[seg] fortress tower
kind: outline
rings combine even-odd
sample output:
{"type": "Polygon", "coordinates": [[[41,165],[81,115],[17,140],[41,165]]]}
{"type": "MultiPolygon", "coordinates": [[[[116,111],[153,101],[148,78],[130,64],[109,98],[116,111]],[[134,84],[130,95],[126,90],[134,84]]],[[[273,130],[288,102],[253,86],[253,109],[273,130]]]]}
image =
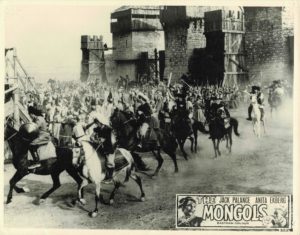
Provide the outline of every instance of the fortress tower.
{"type": "Polygon", "coordinates": [[[160,7],[156,6],[123,6],[111,14],[111,32],[113,36],[113,48],[115,48],[112,56],[116,66],[116,76],[124,76],[128,75],[131,80],[135,80],[142,75],[147,75],[150,79],[155,77],[158,78],[158,69],[163,70],[162,66],[159,66],[159,62],[158,55],[162,55],[159,58],[164,60],[163,52],[164,48],[164,33],[159,19],[160,11],[160,7]]]}
{"type": "Polygon", "coordinates": [[[231,87],[245,82],[247,77],[247,70],[245,64],[245,48],[244,37],[245,31],[243,9],[242,7],[223,7],[223,9],[213,11],[205,12],[205,21],[204,32],[206,39],[206,55],[208,56],[215,66],[212,66],[210,79],[213,79],[212,83],[231,87]]]}
{"type": "Polygon", "coordinates": [[[81,60],[81,73],[80,80],[83,82],[89,81],[106,82],[107,80],[106,76],[105,65],[104,52],[106,49],[103,44],[103,37],[101,36],[96,36],[90,37],[92,36],[82,35],[81,38],[82,62],[81,60]]]}
{"type": "Polygon", "coordinates": [[[192,56],[195,49],[204,49],[206,46],[206,38],[204,34],[204,12],[221,8],[214,6],[164,6],[161,12],[160,18],[165,34],[165,71],[164,75],[167,79],[172,71],[172,82],[178,80],[182,75],[184,73],[188,72],[188,66],[190,57],[192,56]]]}

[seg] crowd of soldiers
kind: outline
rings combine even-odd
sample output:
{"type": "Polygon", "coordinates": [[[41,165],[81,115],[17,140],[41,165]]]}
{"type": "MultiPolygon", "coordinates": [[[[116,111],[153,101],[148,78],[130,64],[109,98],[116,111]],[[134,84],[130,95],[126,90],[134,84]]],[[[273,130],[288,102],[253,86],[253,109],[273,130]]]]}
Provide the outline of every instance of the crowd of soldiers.
{"type": "MultiPolygon", "coordinates": [[[[51,136],[60,140],[60,131],[62,123],[71,121],[74,122],[73,134],[77,139],[85,135],[91,136],[98,127],[98,133],[105,132],[105,128],[110,126],[110,117],[116,108],[130,114],[135,115],[139,118],[143,116],[146,121],[148,117],[154,117],[150,127],[155,128],[162,128],[170,132],[172,131],[171,124],[176,112],[176,118],[185,119],[190,123],[195,121],[204,123],[210,118],[216,114],[216,110],[220,108],[226,109],[224,120],[230,116],[228,109],[233,108],[237,108],[244,99],[245,94],[241,89],[212,86],[208,85],[199,87],[192,87],[185,83],[180,83],[168,86],[163,83],[156,85],[150,84],[146,84],[142,87],[133,87],[125,89],[122,87],[103,85],[99,85],[94,83],[85,84],[77,82],[65,82],[53,81],[45,86],[40,88],[40,94],[29,93],[21,95],[21,102],[24,107],[28,108],[28,112],[34,122],[37,124],[41,134],[32,143],[32,155],[37,162],[30,168],[34,168],[39,166],[36,148],[49,140],[51,136]],[[210,109],[210,107],[215,107],[215,109],[210,109]]],[[[263,98],[260,86],[252,86],[251,93],[257,94],[260,105],[263,106],[263,98]]],[[[268,88],[272,93],[278,86],[282,86],[280,80],[272,83],[268,88]]],[[[109,159],[107,168],[113,168],[113,159],[109,159]]],[[[251,119],[251,107],[249,107],[249,119],[251,119]]],[[[109,150],[106,156],[112,156],[109,150]]]]}

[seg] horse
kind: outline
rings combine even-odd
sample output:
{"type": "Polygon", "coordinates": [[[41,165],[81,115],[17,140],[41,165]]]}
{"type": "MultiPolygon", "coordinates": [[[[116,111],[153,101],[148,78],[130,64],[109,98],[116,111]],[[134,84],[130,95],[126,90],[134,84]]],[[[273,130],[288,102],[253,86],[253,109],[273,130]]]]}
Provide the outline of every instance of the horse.
{"type": "MultiPolygon", "coordinates": [[[[104,200],[100,194],[101,187],[101,183],[105,177],[105,159],[99,153],[100,144],[96,149],[87,139],[80,141],[80,145],[82,146],[84,154],[83,156],[83,160],[79,161],[83,164],[78,163],[79,157],[76,163],[80,165],[80,174],[83,178],[83,180],[79,187],[78,192],[78,201],[85,206],[86,202],[83,196],[84,187],[90,183],[94,183],[96,187],[95,191],[95,209],[88,214],[94,219],[98,214],[98,203],[104,200]]],[[[141,196],[140,200],[145,202],[145,194],[143,190],[141,178],[135,174],[135,166],[134,161],[130,152],[125,149],[117,148],[115,152],[120,153],[121,157],[121,161],[116,162],[116,168],[114,172],[113,177],[114,188],[110,195],[109,203],[113,205],[115,194],[119,187],[126,182],[131,178],[137,183],[139,187],[141,192],[141,196]],[[118,179],[121,172],[125,172],[125,176],[123,180],[118,179]]]]}
{"type": "Polygon", "coordinates": [[[198,140],[198,131],[199,131],[204,134],[209,134],[209,130],[208,132],[205,127],[205,123],[198,121],[194,119],[193,122],[192,126],[194,137],[194,152],[197,153],[197,149],[198,143],[197,138],[198,140]]]}
{"type": "Polygon", "coordinates": [[[284,95],[284,91],[283,88],[279,87],[277,87],[274,91],[270,91],[268,98],[268,102],[270,106],[271,112],[271,116],[273,112],[274,109],[275,111],[281,106],[283,99],[284,95]]]}
{"type": "Polygon", "coordinates": [[[176,158],[176,154],[177,144],[175,138],[163,130],[159,129],[157,132],[158,140],[161,146],[162,147],[158,147],[156,143],[147,144],[148,146],[140,148],[138,146],[138,142],[137,133],[138,127],[137,120],[132,116],[118,109],[115,109],[110,119],[112,127],[115,130],[118,144],[121,147],[129,150],[134,157],[135,152],[152,152],[158,162],[157,168],[155,170],[153,176],[157,175],[164,161],[160,153],[161,149],[170,156],[173,161],[175,169],[175,172],[178,172],[178,167],[176,158]]]}
{"type": "Polygon", "coordinates": [[[192,123],[192,127],[194,136],[194,142],[195,140],[194,147],[194,152],[197,152],[197,148],[198,140],[197,142],[198,136],[198,131],[199,131],[204,134],[208,134],[210,132],[205,129],[206,118],[203,111],[201,107],[194,107],[194,115],[192,123]]]}
{"type": "MultiPolygon", "coordinates": [[[[62,123],[60,131],[59,138],[59,139],[55,141],[60,145],[64,146],[68,146],[73,145],[72,141],[73,129],[74,125],[75,127],[75,122],[71,120],[67,120],[66,122],[62,123]]],[[[135,163],[136,169],[138,171],[145,171],[149,170],[146,165],[145,163],[138,154],[134,153],[131,153],[135,163]]]]}
{"type": "Polygon", "coordinates": [[[191,125],[189,122],[188,118],[180,118],[175,116],[174,115],[173,118],[171,128],[171,130],[175,137],[180,147],[181,152],[183,153],[183,157],[188,161],[187,154],[184,149],[184,144],[187,138],[188,139],[189,139],[191,143],[191,147],[190,148],[192,153],[194,151],[194,147],[193,149],[194,143],[193,130],[191,125]]]}
{"type": "Polygon", "coordinates": [[[29,141],[24,139],[17,130],[7,123],[5,129],[5,139],[8,143],[12,152],[12,161],[13,165],[17,171],[13,176],[10,181],[10,187],[9,192],[7,196],[7,204],[11,202],[13,194],[13,188],[17,193],[26,192],[21,188],[17,187],[16,184],[25,176],[31,173],[39,175],[51,175],[53,183],[52,188],[47,191],[40,197],[39,202],[42,203],[55,191],[61,186],[59,177],[61,173],[65,170],[76,182],[79,188],[82,182],[82,180],[73,164],[73,152],[71,148],[66,148],[56,147],[56,157],[43,160],[40,160],[41,166],[37,168],[32,171],[28,170],[28,166],[30,166],[32,161],[28,159],[29,141]]]}
{"type": "Polygon", "coordinates": [[[262,136],[261,131],[261,125],[263,126],[264,130],[265,133],[265,124],[264,117],[262,117],[262,114],[259,105],[257,101],[257,99],[256,95],[251,95],[250,100],[251,98],[251,104],[253,108],[253,109],[252,113],[254,114],[252,118],[253,130],[254,134],[259,138],[262,136]]]}
{"type": "Polygon", "coordinates": [[[209,129],[210,137],[212,140],[216,159],[218,155],[221,156],[221,153],[219,149],[219,145],[220,141],[224,138],[226,139],[226,147],[229,151],[229,153],[231,153],[232,143],[232,129],[233,129],[236,136],[239,136],[238,129],[238,121],[234,118],[230,117],[228,121],[228,127],[224,127],[224,119],[220,117],[224,114],[224,110],[221,110],[221,112],[218,112],[216,117],[210,119],[209,124],[209,129]]]}

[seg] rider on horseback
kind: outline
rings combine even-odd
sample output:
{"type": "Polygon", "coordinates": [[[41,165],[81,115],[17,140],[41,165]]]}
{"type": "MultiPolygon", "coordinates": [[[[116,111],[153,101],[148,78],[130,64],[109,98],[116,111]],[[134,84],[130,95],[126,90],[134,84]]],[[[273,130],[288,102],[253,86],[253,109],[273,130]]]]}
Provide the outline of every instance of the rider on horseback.
{"type": "Polygon", "coordinates": [[[211,103],[209,118],[211,122],[211,120],[215,120],[219,123],[220,123],[224,130],[228,128],[230,124],[230,114],[226,106],[225,102],[223,102],[220,98],[214,97],[212,99],[212,105],[211,103]]]}
{"type": "Polygon", "coordinates": [[[115,150],[114,146],[116,141],[113,137],[112,132],[113,131],[111,127],[110,128],[109,120],[103,115],[98,114],[95,118],[95,125],[96,123],[98,127],[94,128],[94,131],[98,138],[99,138],[104,141],[100,144],[102,144],[102,150],[103,154],[106,158],[106,175],[104,181],[109,182],[111,182],[115,168],[115,150]]]}
{"type": "Polygon", "coordinates": [[[165,101],[166,102],[164,102],[160,111],[158,117],[160,121],[160,127],[168,132],[170,132],[170,126],[171,120],[169,106],[169,102],[167,97],[165,101]]]}
{"type": "MultiPolygon", "coordinates": [[[[255,95],[257,97],[257,101],[260,107],[261,115],[261,119],[263,119],[264,115],[264,110],[263,106],[264,98],[263,94],[260,90],[260,87],[258,86],[252,86],[252,90],[250,94],[251,95],[255,95]]],[[[252,119],[251,115],[253,108],[252,104],[250,104],[248,108],[248,116],[247,120],[251,121],[252,119]]]]}
{"type": "Polygon", "coordinates": [[[29,114],[32,119],[32,120],[36,125],[34,129],[36,128],[36,130],[30,130],[30,132],[36,132],[36,135],[34,139],[32,139],[29,145],[29,150],[32,156],[34,163],[30,166],[27,168],[31,170],[41,166],[39,157],[37,150],[40,146],[48,144],[51,138],[50,134],[48,131],[48,126],[42,114],[42,111],[32,106],[29,106],[28,111],[29,114]]]}
{"type": "Polygon", "coordinates": [[[141,93],[139,93],[138,95],[139,101],[142,103],[138,106],[137,111],[137,118],[140,124],[140,126],[137,137],[138,137],[139,141],[138,147],[142,149],[142,139],[145,135],[148,130],[147,125],[148,123],[150,130],[150,141],[152,140],[156,142],[158,148],[160,147],[160,143],[157,136],[157,131],[159,128],[159,124],[157,118],[156,118],[152,115],[153,113],[148,97],[141,93]]]}
{"type": "Polygon", "coordinates": [[[187,102],[185,93],[177,93],[176,95],[175,93],[176,100],[176,104],[173,108],[172,112],[173,120],[175,116],[175,118],[174,123],[178,123],[176,122],[180,120],[185,120],[191,129],[192,129],[191,122],[190,110],[189,107],[193,105],[187,105],[187,103],[191,103],[189,99],[188,101],[190,102],[187,102]]]}

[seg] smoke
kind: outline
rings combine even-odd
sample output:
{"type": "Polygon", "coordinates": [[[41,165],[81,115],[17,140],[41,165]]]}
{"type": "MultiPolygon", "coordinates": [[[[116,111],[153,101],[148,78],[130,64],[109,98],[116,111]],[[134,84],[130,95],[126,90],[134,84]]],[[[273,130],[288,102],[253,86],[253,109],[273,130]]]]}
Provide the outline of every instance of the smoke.
{"type": "Polygon", "coordinates": [[[271,63],[264,63],[254,67],[254,68],[250,69],[249,75],[250,79],[250,83],[254,83],[258,84],[262,86],[266,86],[273,82],[275,80],[287,80],[289,84],[293,85],[293,66],[286,64],[288,63],[280,62],[273,62],[271,63]]]}
{"type": "Polygon", "coordinates": [[[292,128],[291,129],[292,131],[293,123],[293,100],[290,98],[285,98],[279,108],[273,112],[272,117],[271,117],[273,122],[282,127],[292,128]]]}

